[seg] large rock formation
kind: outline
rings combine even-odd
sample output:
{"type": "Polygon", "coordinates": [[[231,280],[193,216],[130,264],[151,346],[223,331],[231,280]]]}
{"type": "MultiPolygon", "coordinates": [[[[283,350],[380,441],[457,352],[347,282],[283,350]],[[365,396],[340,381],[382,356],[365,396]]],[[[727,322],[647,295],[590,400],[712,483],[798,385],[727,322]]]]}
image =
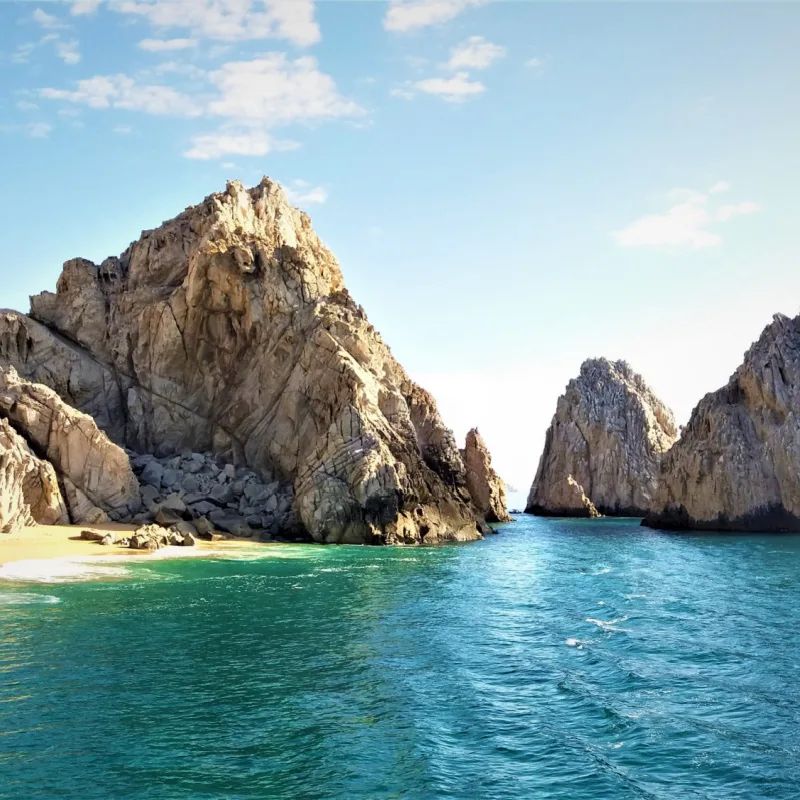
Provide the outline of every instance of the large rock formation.
{"type": "Polygon", "coordinates": [[[0,418],[0,533],[5,533],[37,523],[44,524],[65,524],[69,522],[67,510],[63,500],[55,472],[51,464],[36,457],[22,437],[14,430],[6,419],[0,418]]]}
{"type": "MultiPolygon", "coordinates": [[[[139,487],[125,452],[100,431],[92,418],[70,407],[52,390],[45,386],[21,379],[14,369],[0,366],[0,418],[15,430],[38,456],[40,483],[51,487],[51,473],[58,478],[54,488],[61,484],[70,519],[76,524],[125,519],[138,512],[140,507],[139,487]],[[50,469],[42,467],[46,461],[50,469]]],[[[34,506],[32,520],[45,523],[49,520],[49,513],[37,513],[34,506]]],[[[47,488],[45,495],[55,494],[47,488]]]]}
{"type": "Polygon", "coordinates": [[[466,485],[465,469],[451,432],[444,426],[432,397],[411,381],[345,289],[339,265],[315,235],[308,216],[289,206],[279,186],[267,179],[248,192],[237,181],[157,229],[146,232],[120,256],[96,265],[80,258],[66,263],[55,292],[31,298],[31,318],[10,312],[0,315],[0,361],[12,362],[24,376],[51,386],[65,401],[91,415],[113,440],[138,452],[164,457],[188,451],[215,453],[229,462],[272,474],[294,486],[296,516],[318,542],[412,543],[479,538],[485,523],[472,504],[466,485]]]}
{"type": "Polygon", "coordinates": [[[476,507],[488,522],[512,522],[507,510],[506,491],[505,484],[492,467],[490,453],[477,428],[469,431],[466,437],[465,446],[461,453],[466,469],[466,481],[468,489],[476,507]]]}
{"type": "Polygon", "coordinates": [[[546,435],[545,446],[527,502],[526,511],[535,514],[557,516],[596,516],[600,513],[621,516],[642,516],[653,508],[661,461],[676,439],[677,431],[672,413],[656,396],[640,376],[624,361],[611,362],[605,359],[591,359],[582,364],[579,377],[569,382],[565,394],[559,398],[555,415],[546,435]]]}
{"type": "Polygon", "coordinates": [[[681,438],[665,458],[654,512],[646,517],[645,523],[654,527],[723,530],[800,531],[800,317],[793,319],[778,314],[746,354],[743,362],[725,387],[705,396],[694,410],[681,438]]]}

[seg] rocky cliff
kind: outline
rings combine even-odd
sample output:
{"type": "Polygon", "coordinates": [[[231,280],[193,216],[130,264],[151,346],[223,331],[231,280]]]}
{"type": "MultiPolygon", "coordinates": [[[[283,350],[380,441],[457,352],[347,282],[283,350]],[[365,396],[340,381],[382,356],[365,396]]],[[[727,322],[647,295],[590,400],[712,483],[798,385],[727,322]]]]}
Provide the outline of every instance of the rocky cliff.
{"type": "Polygon", "coordinates": [[[622,516],[642,516],[653,507],[662,458],[676,440],[677,430],[672,413],[626,362],[591,359],[582,364],[579,377],[569,382],[565,394],[559,398],[556,412],[546,436],[545,446],[527,502],[526,511],[534,514],[558,516],[595,516],[599,513],[622,516]]]}
{"type": "Polygon", "coordinates": [[[5,474],[0,489],[5,510],[0,528],[11,529],[29,524],[86,523],[126,519],[137,513],[140,507],[139,487],[125,452],[100,431],[92,418],[66,405],[55,392],[43,385],[34,384],[20,378],[14,369],[0,366],[0,421],[2,428],[0,439],[0,456],[5,474]]]}
{"type": "Polygon", "coordinates": [[[778,314],[746,354],[743,362],[725,387],[704,397],[694,410],[681,438],[664,459],[662,476],[653,513],[646,517],[645,523],[654,527],[723,530],[800,531],[800,317],[793,319],[778,314]]]}
{"type": "Polygon", "coordinates": [[[288,205],[280,187],[267,178],[248,192],[237,181],[157,229],[146,232],[121,255],[97,265],[81,259],[66,262],[55,292],[31,297],[31,315],[0,313],[0,361],[15,365],[23,376],[51,386],[65,401],[92,416],[116,443],[163,458],[191,451],[214,454],[235,465],[270,474],[294,487],[294,515],[318,542],[411,543],[479,538],[486,523],[473,505],[467,486],[464,465],[451,432],[444,426],[432,397],[411,381],[345,288],[339,265],[313,232],[309,217],[288,205]]]}
{"type": "Polygon", "coordinates": [[[512,522],[507,510],[506,489],[503,481],[492,468],[491,455],[481,435],[476,428],[469,431],[466,437],[465,446],[461,453],[466,469],[466,483],[475,506],[488,522],[512,522]]]}

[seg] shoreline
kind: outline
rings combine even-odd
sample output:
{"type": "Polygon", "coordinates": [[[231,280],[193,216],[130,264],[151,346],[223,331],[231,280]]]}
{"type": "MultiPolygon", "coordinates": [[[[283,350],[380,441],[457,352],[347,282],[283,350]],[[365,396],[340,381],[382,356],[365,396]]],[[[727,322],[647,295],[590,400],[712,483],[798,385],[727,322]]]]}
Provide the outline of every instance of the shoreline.
{"type": "Polygon", "coordinates": [[[140,526],[118,523],[107,523],[100,525],[36,525],[13,532],[0,534],[0,568],[16,562],[61,559],[101,558],[110,561],[132,557],[146,559],[154,556],[158,559],[210,555],[244,547],[267,547],[278,543],[253,540],[227,536],[215,542],[199,541],[194,547],[180,548],[166,548],[156,551],[138,550],[125,547],[105,546],[97,542],[81,539],[81,531],[89,528],[100,531],[134,531],[140,526]]]}

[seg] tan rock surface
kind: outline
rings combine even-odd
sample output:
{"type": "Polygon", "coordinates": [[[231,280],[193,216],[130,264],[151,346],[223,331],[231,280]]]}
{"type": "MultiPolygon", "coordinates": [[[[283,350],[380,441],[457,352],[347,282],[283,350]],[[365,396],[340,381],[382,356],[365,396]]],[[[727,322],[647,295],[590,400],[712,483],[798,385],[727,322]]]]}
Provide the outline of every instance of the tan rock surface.
{"type": "Polygon", "coordinates": [[[70,522],[52,465],[37,458],[25,441],[11,426],[7,420],[0,418],[0,533],[6,533],[35,524],[64,524],[70,522]]]}
{"type": "Polygon", "coordinates": [[[661,460],[676,439],[677,431],[672,413],[657,397],[638,374],[624,361],[611,362],[605,359],[592,359],[583,363],[579,377],[571,381],[558,401],[556,413],[546,435],[545,446],[527,502],[526,512],[543,515],[576,516],[592,515],[587,498],[598,513],[621,516],[642,516],[653,508],[661,460]]]}
{"type": "Polygon", "coordinates": [[[726,386],[704,397],[694,410],[681,438],[665,458],[655,511],[645,519],[652,527],[769,531],[800,530],[800,319],[777,315],[746,354],[743,361],[726,386]]]}
{"type": "Polygon", "coordinates": [[[126,454],[99,429],[91,417],[70,407],[50,388],[21,379],[14,368],[0,367],[0,418],[6,419],[44,459],[52,465],[63,484],[66,502],[72,523],[91,523],[124,519],[138,512],[140,506],[139,487],[126,454]]]}
{"type": "Polygon", "coordinates": [[[411,381],[345,289],[339,265],[313,232],[309,216],[289,206],[279,186],[266,178],[249,192],[236,182],[153,231],[147,231],[119,258],[108,259],[99,266],[79,259],[66,263],[55,294],[45,293],[31,299],[33,320],[10,312],[0,315],[0,359],[14,364],[24,376],[49,384],[69,403],[92,415],[113,440],[138,452],[167,456],[185,451],[213,452],[234,463],[266,471],[294,484],[296,516],[318,542],[414,543],[479,538],[484,523],[472,505],[460,454],[430,395],[411,381]]]}
{"type": "Polygon", "coordinates": [[[476,507],[488,522],[512,522],[507,510],[506,489],[505,484],[492,467],[491,456],[482,437],[476,428],[469,431],[466,437],[465,446],[461,453],[465,465],[467,486],[476,507]]]}

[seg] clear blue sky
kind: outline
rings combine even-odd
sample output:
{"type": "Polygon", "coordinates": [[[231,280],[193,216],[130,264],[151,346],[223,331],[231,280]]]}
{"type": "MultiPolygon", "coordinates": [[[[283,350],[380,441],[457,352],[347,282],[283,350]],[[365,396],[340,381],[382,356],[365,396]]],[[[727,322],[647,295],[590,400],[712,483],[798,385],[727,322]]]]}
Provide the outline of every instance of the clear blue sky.
{"type": "Polygon", "coordinates": [[[437,0],[344,2],[300,0],[78,0],[78,2],[0,2],[0,117],[3,239],[0,305],[27,310],[27,295],[54,286],[62,261],[78,255],[100,260],[235,177],[251,185],[265,173],[287,185],[342,264],[348,286],[409,372],[436,395],[446,419],[459,436],[478,424],[507,480],[527,490],[558,394],[586,356],[626,357],[685,421],[695,401],[724,382],[773,313],[800,311],[800,98],[800,3],[558,3],[437,0]]]}

